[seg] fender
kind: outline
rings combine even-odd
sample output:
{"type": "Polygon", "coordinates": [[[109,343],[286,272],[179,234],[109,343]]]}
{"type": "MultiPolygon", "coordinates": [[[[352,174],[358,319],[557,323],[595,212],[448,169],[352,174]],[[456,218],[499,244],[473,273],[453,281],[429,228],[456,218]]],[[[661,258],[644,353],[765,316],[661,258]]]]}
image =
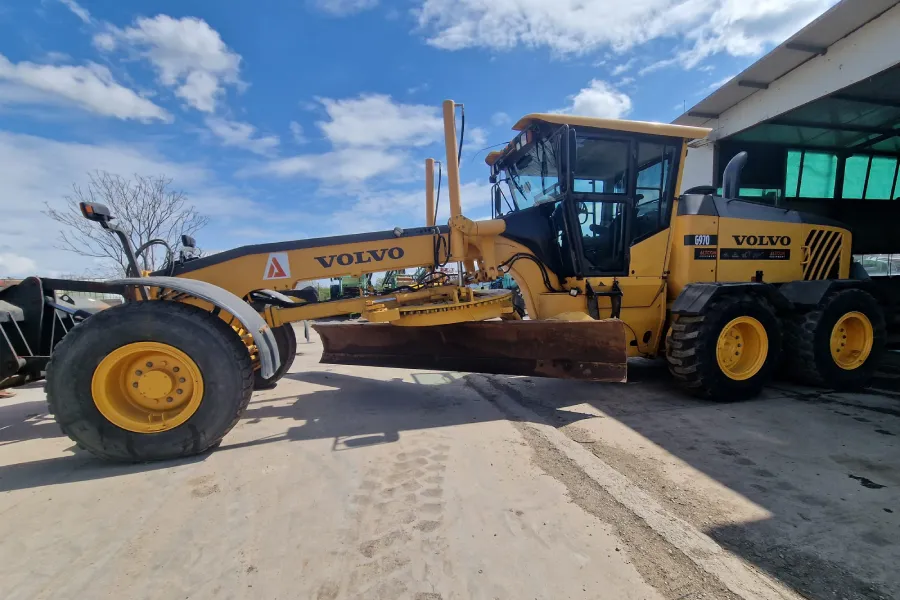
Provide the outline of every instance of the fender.
{"type": "Polygon", "coordinates": [[[778,291],[795,306],[806,308],[815,307],[834,290],[853,288],[861,289],[870,293],[882,304],[889,305],[889,301],[870,280],[844,279],[840,280],[824,280],[792,281],[781,285],[778,291]]]}
{"type": "Polygon", "coordinates": [[[677,315],[690,316],[700,315],[708,304],[714,299],[723,294],[738,292],[749,292],[760,295],[770,301],[776,311],[780,313],[788,311],[792,308],[791,302],[773,285],[769,283],[743,282],[704,282],[702,283],[693,283],[686,285],[671,306],[670,312],[677,315]]]}
{"type": "Polygon", "coordinates": [[[263,318],[248,304],[239,297],[224,289],[207,282],[185,278],[158,276],[118,279],[105,283],[122,286],[146,286],[167,289],[185,293],[210,303],[232,314],[252,336],[255,344],[259,350],[261,373],[264,378],[272,377],[280,364],[276,341],[273,333],[263,318]]]}

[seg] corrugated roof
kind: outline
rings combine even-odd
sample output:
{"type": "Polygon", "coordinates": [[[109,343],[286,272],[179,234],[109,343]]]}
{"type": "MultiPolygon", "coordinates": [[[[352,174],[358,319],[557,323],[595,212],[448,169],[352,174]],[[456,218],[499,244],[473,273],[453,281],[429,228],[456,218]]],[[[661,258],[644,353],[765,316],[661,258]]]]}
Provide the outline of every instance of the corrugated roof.
{"type": "Polygon", "coordinates": [[[678,125],[703,126],[737,104],[818,55],[826,53],[829,47],[899,3],[900,0],[843,0],[830,9],[673,121],[678,125]]]}

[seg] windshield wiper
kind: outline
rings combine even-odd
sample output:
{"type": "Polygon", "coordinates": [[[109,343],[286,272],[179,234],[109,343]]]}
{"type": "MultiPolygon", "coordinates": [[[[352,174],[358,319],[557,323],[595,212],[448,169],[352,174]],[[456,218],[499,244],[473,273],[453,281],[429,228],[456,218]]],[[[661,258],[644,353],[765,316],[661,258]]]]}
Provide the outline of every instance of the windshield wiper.
{"type": "MultiPolygon", "coordinates": [[[[513,173],[513,168],[511,167],[507,170],[508,175],[507,179],[512,182],[518,191],[522,196],[524,201],[526,199],[526,195],[524,191],[518,183],[516,177],[513,173]]],[[[513,202],[516,206],[516,210],[520,210],[516,199],[515,194],[511,194],[513,198],[513,202]]]]}

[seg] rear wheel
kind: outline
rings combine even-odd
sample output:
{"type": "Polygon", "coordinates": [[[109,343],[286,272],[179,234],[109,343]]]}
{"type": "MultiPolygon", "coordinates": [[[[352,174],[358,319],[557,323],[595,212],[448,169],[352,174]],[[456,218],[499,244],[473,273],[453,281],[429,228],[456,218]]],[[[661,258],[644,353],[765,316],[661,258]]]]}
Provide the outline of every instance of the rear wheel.
{"type": "Polygon", "coordinates": [[[292,325],[288,323],[272,329],[274,335],[276,340],[280,361],[280,366],[271,378],[263,378],[259,369],[254,373],[254,390],[261,390],[274,388],[276,384],[288,371],[294,361],[297,351],[297,343],[295,331],[292,325]]]}
{"type": "Polygon", "coordinates": [[[201,453],[215,446],[236,423],[248,404],[252,390],[253,372],[249,354],[240,338],[224,321],[197,307],[170,302],[152,301],[125,304],[98,313],[71,330],[55,349],[48,367],[46,389],[49,408],[65,434],[82,447],[103,458],[120,461],[139,462],[177,458],[201,453]]]}
{"type": "Polygon", "coordinates": [[[868,291],[857,289],[844,289],[829,295],[815,309],[796,315],[786,323],[786,345],[788,352],[789,374],[801,383],[837,389],[860,389],[870,381],[874,374],[883,351],[886,338],[885,320],[882,309],[868,291]]]}
{"type": "Polygon", "coordinates": [[[720,297],[710,303],[701,315],[688,317],[678,315],[674,317],[666,353],[671,373],[684,389],[697,396],[715,400],[733,400],[749,398],[758,394],[771,379],[781,349],[781,332],[778,320],[771,306],[762,298],[747,293],[720,297]]]}

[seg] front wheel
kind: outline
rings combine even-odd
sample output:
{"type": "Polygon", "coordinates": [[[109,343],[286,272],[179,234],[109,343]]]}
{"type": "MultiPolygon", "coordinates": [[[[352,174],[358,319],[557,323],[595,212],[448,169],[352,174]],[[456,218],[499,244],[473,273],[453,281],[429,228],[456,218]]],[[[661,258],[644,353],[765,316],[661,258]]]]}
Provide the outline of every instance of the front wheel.
{"type": "Polygon", "coordinates": [[[670,370],[675,379],[691,394],[704,398],[722,401],[745,399],[757,395],[771,379],[781,351],[781,328],[775,312],[765,299],[749,294],[735,294],[721,297],[710,303],[700,315],[688,317],[678,315],[674,317],[666,352],[670,370]]]}
{"type": "Polygon", "coordinates": [[[252,394],[253,371],[250,357],[241,339],[224,321],[197,307],[166,301],[126,303],[100,312],[76,326],[55,348],[48,366],[46,391],[49,408],[64,433],[80,446],[100,457],[116,461],[141,462],[178,458],[201,453],[217,445],[243,414],[252,394]]]}

